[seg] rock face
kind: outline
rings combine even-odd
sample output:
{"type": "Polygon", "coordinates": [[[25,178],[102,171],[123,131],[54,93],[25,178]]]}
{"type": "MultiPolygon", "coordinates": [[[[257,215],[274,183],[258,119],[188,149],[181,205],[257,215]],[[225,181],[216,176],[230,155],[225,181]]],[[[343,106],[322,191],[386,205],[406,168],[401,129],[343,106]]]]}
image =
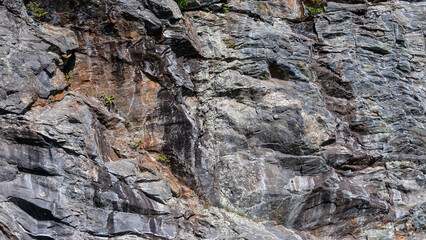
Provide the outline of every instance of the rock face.
{"type": "Polygon", "coordinates": [[[41,5],[49,12],[42,20],[30,15],[22,0],[0,0],[0,124],[0,239],[277,239],[300,240],[329,239],[424,239],[426,235],[426,143],[425,22],[426,4],[422,2],[329,1],[323,14],[311,16],[305,8],[311,4],[295,0],[261,2],[230,0],[225,6],[219,1],[190,0],[183,10],[172,0],[50,0],[41,5]]]}

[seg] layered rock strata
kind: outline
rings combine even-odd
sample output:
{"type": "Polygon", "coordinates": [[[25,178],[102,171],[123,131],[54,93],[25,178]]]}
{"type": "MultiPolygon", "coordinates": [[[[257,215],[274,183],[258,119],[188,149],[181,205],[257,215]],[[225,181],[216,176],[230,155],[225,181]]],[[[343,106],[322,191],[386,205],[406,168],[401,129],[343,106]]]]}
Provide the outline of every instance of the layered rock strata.
{"type": "Polygon", "coordinates": [[[330,1],[322,14],[311,15],[302,1],[218,1],[190,0],[182,10],[173,0],[51,0],[41,5],[49,13],[40,20],[24,7],[28,1],[0,0],[0,133],[0,239],[337,239],[423,239],[425,235],[425,162],[426,158],[425,103],[425,2],[330,1]]]}

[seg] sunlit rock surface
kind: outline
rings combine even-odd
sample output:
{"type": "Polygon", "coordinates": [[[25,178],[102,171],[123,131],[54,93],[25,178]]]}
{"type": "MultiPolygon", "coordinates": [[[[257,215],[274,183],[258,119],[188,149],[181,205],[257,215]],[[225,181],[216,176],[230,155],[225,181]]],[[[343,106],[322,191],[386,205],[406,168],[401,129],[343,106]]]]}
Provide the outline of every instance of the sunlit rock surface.
{"type": "Polygon", "coordinates": [[[182,11],[173,0],[52,0],[41,5],[49,12],[43,20],[31,16],[22,0],[0,0],[0,194],[0,239],[283,239],[294,240],[337,239],[370,239],[420,240],[426,237],[426,183],[425,50],[426,3],[418,1],[373,2],[361,1],[331,1],[326,4],[325,12],[311,17],[306,7],[313,3],[296,0],[280,1],[238,1],[190,0],[182,11]]]}

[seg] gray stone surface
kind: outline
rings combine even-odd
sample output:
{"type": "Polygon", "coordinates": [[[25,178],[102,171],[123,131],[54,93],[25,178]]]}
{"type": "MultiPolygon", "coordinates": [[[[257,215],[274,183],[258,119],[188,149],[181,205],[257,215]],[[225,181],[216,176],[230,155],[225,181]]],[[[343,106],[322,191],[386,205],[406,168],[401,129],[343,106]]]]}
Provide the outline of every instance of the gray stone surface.
{"type": "Polygon", "coordinates": [[[426,182],[425,173],[426,148],[425,115],[425,2],[396,2],[333,1],[328,3],[325,13],[309,17],[305,7],[313,3],[289,0],[264,2],[231,0],[227,3],[228,14],[221,10],[225,6],[216,1],[193,0],[181,11],[174,1],[77,0],[57,1],[42,6],[50,12],[44,19],[30,19],[22,1],[0,0],[0,108],[0,239],[275,239],[304,240],[329,239],[392,239],[421,240],[425,235],[426,182]],[[114,96],[108,103],[100,96],[114,96]]]}

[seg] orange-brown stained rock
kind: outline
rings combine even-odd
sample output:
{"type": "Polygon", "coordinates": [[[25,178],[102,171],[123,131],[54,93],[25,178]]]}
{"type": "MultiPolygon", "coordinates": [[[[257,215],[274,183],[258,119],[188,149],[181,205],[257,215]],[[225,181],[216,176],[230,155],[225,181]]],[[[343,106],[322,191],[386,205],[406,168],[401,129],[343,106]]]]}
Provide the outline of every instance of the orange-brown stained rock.
{"type": "Polygon", "coordinates": [[[61,92],[55,95],[50,95],[48,99],[38,98],[33,105],[34,106],[43,106],[47,105],[51,103],[61,101],[64,97],[66,92],[62,91],[61,92]]]}
{"type": "Polygon", "coordinates": [[[146,156],[145,158],[141,158],[139,161],[139,169],[142,171],[148,171],[166,180],[166,184],[171,190],[174,197],[178,197],[182,196],[182,191],[185,190],[184,194],[186,198],[191,198],[195,196],[194,192],[188,188],[181,187],[181,183],[179,181],[173,174],[170,170],[168,166],[164,166],[163,163],[147,160],[146,156]]]}
{"type": "Polygon", "coordinates": [[[406,233],[398,231],[395,231],[395,236],[396,240],[406,240],[406,236],[405,238],[406,233]]]}
{"type": "Polygon", "coordinates": [[[182,190],[181,185],[178,179],[174,177],[174,176],[169,169],[169,168],[162,166],[162,176],[169,180],[167,181],[166,182],[167,186],[171,189],[172,192],[175,197],[180,197],[181,195],[182,190]]]}

